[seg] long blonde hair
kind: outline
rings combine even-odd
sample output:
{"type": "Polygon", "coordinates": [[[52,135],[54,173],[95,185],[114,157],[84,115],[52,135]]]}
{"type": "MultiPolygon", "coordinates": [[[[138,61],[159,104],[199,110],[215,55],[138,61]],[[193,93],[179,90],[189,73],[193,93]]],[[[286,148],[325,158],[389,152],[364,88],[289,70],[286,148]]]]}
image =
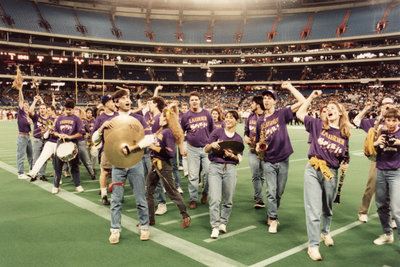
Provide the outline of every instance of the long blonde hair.
{"type": "Polygon", "coordinates": [[[179,145],[183,143],[184,138],[184,134],[182,129],[179,123],[179,111],[178,107],[175,105],[168,108],[164,108],[162,112],[163,116],[166,118],[167,122],[168,128],[170,128],[174,136],[175,142],[175,144],[179,145]]]}
{"type": "MultiPolygon", "coordinates": [[[[351,135],[350,130],[350,124],[347,111],[346,110],[343,105],[342,105],[336,101],[330,101],[327,105],[331,104],[335,105],[342,114],[340,115],[339,122],[339,126],[341,137],[346,138],[348,139],[350,136],[351,135]]],[[[323,122],[323,129],[327,130],[331,129],[330,128],[328,119],[327,116],[323,122]]]]}

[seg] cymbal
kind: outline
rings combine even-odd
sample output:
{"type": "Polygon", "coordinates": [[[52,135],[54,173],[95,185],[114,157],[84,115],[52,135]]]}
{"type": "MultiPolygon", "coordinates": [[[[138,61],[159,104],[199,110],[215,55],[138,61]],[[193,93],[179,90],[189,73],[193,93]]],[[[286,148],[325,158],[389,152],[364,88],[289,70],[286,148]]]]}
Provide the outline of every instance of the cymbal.
{"type": "Polygon", "coordinates": [[[221,148],[221,150],[226,149],[230,149],[234,152],[232,153],[238,154],[242,152],[243,152],[244,148],[244,144],[240,142],[236,141],[223,141],[219,143],[219,145],[221,148]]]}
{"type": "Polygon", "coordinates": [[[140,122],[136,119],[130,116],[122,115],[123,116],[118,116],[112,119],[113,124],[113,128],[105,130],[104,139],[104,153],[106,153],[106,156],[113,166],[120,168],[128,168],[133,166],[137,164],[142,158],[144,153],[144,149],[133,151],[127,155],[122,152],[122,148],[128,145],[133,145],[138,143],[144,136],[144,131],[143,127],[140,122]]]}

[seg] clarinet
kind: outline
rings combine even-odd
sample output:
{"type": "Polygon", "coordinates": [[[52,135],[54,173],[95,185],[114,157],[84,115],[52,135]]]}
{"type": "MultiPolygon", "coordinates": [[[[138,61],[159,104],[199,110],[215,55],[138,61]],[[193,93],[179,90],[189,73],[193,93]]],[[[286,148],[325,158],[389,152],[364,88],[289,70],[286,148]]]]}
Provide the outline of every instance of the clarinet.
{"type": "Polygon", "coordinates": [[[339,181],[339,184],[335,200],[334,199],[334,203],[339,204],[340,204],[340,199],[341,191],[343,183],[345,177],[345,173],[341,168],[341,173],[339,181]]]}

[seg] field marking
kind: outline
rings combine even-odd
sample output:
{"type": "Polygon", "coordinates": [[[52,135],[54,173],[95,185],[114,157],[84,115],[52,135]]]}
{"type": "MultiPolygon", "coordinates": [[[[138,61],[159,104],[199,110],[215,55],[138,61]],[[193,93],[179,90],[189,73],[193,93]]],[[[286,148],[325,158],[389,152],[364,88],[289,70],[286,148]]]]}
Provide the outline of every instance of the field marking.
{"type": "MultiPolygon", "coordinates": [[[[210,250],[170,234],[152,227],[151,228],[151,241],[152,241],[183,255],[200,263],[209,266],[246,266],[241,263],[210,250]]],[[[54,197],[58,197],[78,207],[86,210],[110,222],[110,209],[94,203],[86,199],[60,188],[60,192],[54,197]]],[[[139,235],[139,229],[136,225],[138,221],[122,214],[121,220],[122,222],[122,227],[127,229],[139,235]]],[[[39,181],[39,182],[33,184],[50,193],[52,189],[53,185],[46,182],[39,181]]],[[[16,175],[17,169],[5,163],[0,161],[0,168],[16,175]]]]}
{"type": "Polygon", "coordinates": [[[217,241],[221,239],[227,238],[244,232],[257,228],[256,226],[252,225],[250,226],[233,231],[225,234],[220,235],[218,238],[219,239],[214,239],[210,238],[203,240],[204,242],[209,243],[217,241]]]}
{"type": "MultiPolygon", "coordinates": [[[[168,221],[160,223],[160,225],[167,225],[175,223],[180,222],[180,220],[172,220],[168,221]]],[[[210,212],[204,212],[206,213],[202,213],[191,216],[192,219],[205,216],[210,214],[208,213],[210,212]]]]}
{"type": "MultiPolygon", "coordinates": [[[[134,209],[126,209],[126,212],[130,212],[137,211],[137,208],[132,208],[134,209]]],[[[170,202],[166,202],[166,205],[169,205],[175,203],[171,201],[170,202]]]]}
{"type": "MultiPolygon", "coordinates": [[[[291,249],[278,254],[274,256],[259,262],[252,265],[249,266],[251,267],[258,267],[265,266],[271,264],[288,257],[297,253],[307,248],[308,248],[308,242],[305,243],[291,249]]],[[[358,221],[354,221],[356,222],[351,223],[331,232],[330,233],[332,237],[342,233],[351,229],[365,223],[358,221]]],[[[371,219],[379,217],[376,213],[368,217],[372,218],[371,219]]]]}

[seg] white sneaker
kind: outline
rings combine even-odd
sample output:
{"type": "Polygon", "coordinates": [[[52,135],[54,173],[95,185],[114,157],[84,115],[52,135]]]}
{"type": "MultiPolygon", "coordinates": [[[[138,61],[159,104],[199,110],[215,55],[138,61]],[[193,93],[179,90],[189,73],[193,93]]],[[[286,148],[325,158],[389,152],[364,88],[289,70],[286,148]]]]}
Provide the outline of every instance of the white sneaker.
{"type": "Polygon", "coordinates": [[[393,233],[389,234],[384,234],[380,235],[377,239],[374,240],[374,244],[379,245],[388,244],[392,244],[394,242],[393,233]]]}
{"type": "Polygon", "coordinates": [[[279,224],[278,220],[270,220],[269,229],[268,228],[269,233],[273,234],[277,233],[278,224],[279,224]]]}
{"type": "Polygon", "coordinates": [[[24,173],[21,174],[18,174],[18,179],[29,179],[31,178],[24,173]]]}
{"type": "Polygon", "coordinates": [[[112,244],[116,244],[119,243],[120,233],[119,229],[110,229],[111,234],[109,238],[109,242],[112,244]]]}
{"type": "Polygon", "coordinates": [[[60,186],[61,185],[63,184],[62,179],[62,177],[59,182],[60,186]]]}
{"type": "Polygon", "coordinates": [[[330,234],[325,235],[321,233],[320,236],[324,242],[326,246],[330,247],[333,246],[334,246],[334,242],[330,234]]]}
{"type": "Polygon", "coordinates": [[[220,224],[218,230],[221,232],[225,233],[228,231],[226,229],[226,225],[224,224],[220,224]]]}
{"type": "Polygon", "coordinates": [[[179,166],[178,169],[179,171],[183,171],[184,170],[183,166],[179,166]]]}
{"type": "Polygon", "coordinates": [[[76,191],[79,193],[85,192],[84,191],[84,190],[82,186],[80,185],[76,187],[76,191]]]}
{"type": "Polygon", "coordinates": [[[187,177],[188,176],[188,172],[184,172],[184,177],[187,177]]]}
{"type": "Polygon", "coordinates": [[[145,241],[150,239],[150,233],[149,229],[145,228],[147,229],[141,229],[140,232],[140,240],[145,241]]]}
{"type": "Polygon", "coordinates": [[[397,225],[395,220],[393,218],[392,220],[392,229],[397,229],[397,225]]]}
{"type": "Polygon", "coordinates": [[[184,193],[181,187],[177,187],[177,191],[181,194],[183,194],[184,193]]]}
{"type": "Polygon", "coordinates": [[[321,255],[319,251],[319,247],[309,247],[307,252],[310,258],[315,261],[321,261],[322,259],[321,255]]]}
{"type": "Polygon", "coordinates": [[[366,214],[358,214],[358,220],[361,222],[366,223],[368,220],[368,215],[366,214]]]}
{"type": "Polygon", "coordinates": [[[158,204],[157,210],[155,211],[155,215],[159,215],[160,216],[166,213],[167,212],[167,208],[166,204],[158,204]]]}
{"type": "Polygon", "coordinates": [[[59,188],[53,187],[52,190],[52,192],[50,193],[54,194],[58,194],[59,192],[59,188]]]}
{"type": "Polygon", "coordinates": [[[216,239],[218,238],[219,234],[219,229],[218,228],[214,228],[213,227],[212,232],[210,236],[211,238],[216,239]]]}

